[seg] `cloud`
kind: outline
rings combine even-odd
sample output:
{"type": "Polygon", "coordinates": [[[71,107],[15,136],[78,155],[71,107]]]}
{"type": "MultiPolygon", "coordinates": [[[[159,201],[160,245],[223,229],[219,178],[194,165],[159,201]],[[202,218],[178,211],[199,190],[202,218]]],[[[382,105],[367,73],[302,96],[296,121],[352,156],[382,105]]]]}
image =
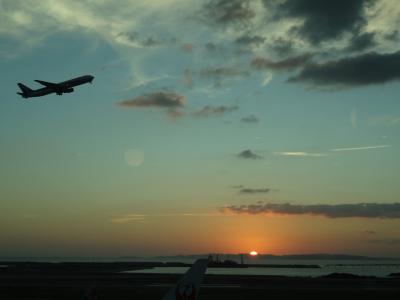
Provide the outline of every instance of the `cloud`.
{"type": "Polygon", "coordinates": [[[397,30],[393,30],[391,33],[387,34],[383,37],[386,37],[384,38],[390,41],[398,42],[400,38],[400,31],[396,29],[397,30]]]}
{"type": "Polygon", "coordinates": [[[241,77],[248,76],[249,72],[247,71],[232,67],[209,67],[211,68],[206,68],[199,71],[200,75],[204,77],[220,78],[223,77],[241,77]]]}
{"type": "Polygon", "coordinates": [[[290,71],[296,69],[305,65],[312,57],[312,55],[308,53],[300,55],[291,57],[281,60],[277,61],[273,61],[268,59],[259,57],[255,58],[251,61],[251,67],[257,70],[261,70],[265,69],[279,71],[290,71]]]}
{"type": "Polygon", "coordinates": [[[295,45],[293,40],[291,39],[285,39],[281,37],[279,37],[275,39],[267,46],[269,47],[273,50],[275,54],[285,57],[295,52],[295,45]]]}
{"type": "Polygon", "coordinates": [[[288,0],[279,2],[268,0],[262,0],[268,9],[275,9],[276,14],[275,18],[281,20],[286,18],[303,20],[300,24],[292,28],[294,32],[311,43],[315,45],[327,40],[331,40],[341,37],[345,32],[357,33],[366,23],[366,19],[364,11],[367,6],[374,1],[370,0],[354,0],[350,1],[346,0],[324,1],[316,0],[288,0]]]}
{"type": "Polygon", "coordinates": [[[204,5],[203,10],[204,16],[206,19],[206,21],[210,21],[214,23],[222,25],[235,24],[245,24],[249,21],[254,18],[256,14],[254,10],[250,7],[250,0],[210,0],[204,5]]]}
{"type": "Polygon", "coordinates": [[[259,121],[259,119],[254,115],[251,115],[241,118],[241,121],[245,123],[258,123],[259,121]]]}
{"type": "Polygon", "coordinates": [[[161,91],[153,93],[144,95],[128,100],[124,100],[116,104],[124,108],[145,108],[154,107],[167,110],[167,115],[173,118],[177,118],[183,116],[183,112],[178,109],[185,107],[186,97],[178,93],[170,91],[161,91]]]}
{"type": "Polygon", "coordinates": [[[236,43],[240,45],[247,46],[252,45],[259,46],[265,42],[265,37],[257,35],[243,35],[235,40],[235,44],[236,43]]]}
{"type": "Polygon", "coordinates": [[[221,67],[211,67],[205,68],[199,71],[199,73],[201,77],[210,79],[214,80],[215,84],[217,87],[221,86],[223,81],[227,79],[239,79],[250,75],[250,72],[239,68],[233,67],[227,67],[223,66],[221,67]]]}
{"type": "Polygon", "coordinates": [[[119,217],[114,218],[110,221],[113,223],[121,224],[138,222],[143,224],[148,216],[149,215],[144,214],[129,214],[119,217]]]}
{"type": "Polygon", "coordinates": [[[274,154],[282,156],[300,157],[323,157],[328,155],[321,153],[320,153],[300,152],[275,152],[274,154]]]}
{"type": "Polygon", "coordinates": [[[144,162],[144,153],[142,150],[138,149],[126,149],[124,152],[124,159],[127,164],[133,167],[136,167],[142,165],[144,162]]]}
{"type": "Polygon", "coordinates": [[[299,205],[295,205],[287,203],[282,204],[280,203],[267,203],[265,204],[241,205],[240,206],[234,205],[221,208],[222,212],[241,214],[252,214],[250,215],[265,214],[296,215],[305,215],[322,216],[330,218],[351,218],[355,217],[366,218],[381,218],[396,219],[400,218],[400,203],[368,203],[346,204],[335,204],[299,205]]]}
{"type": "Polygon", "coordinates": [[[336,152],[347,151],[356,151],[363,150],[380,149],[390,147],[390,145],[375,145],[373,146],[355,147],[345,148],[341,148],[331,149],[330,151],[336,152]]]}
{"type": "Polygon", "coordinates": [[[273,78],[273,75],[271,73],[267,73],[266,77],[264,78],[261,84],[263,86],[265,86],[270,83],[273,78]]]}
{"type": "Polygon", "coordinates": [[[248,149],[247,150],[243,150],[243,151],[237,154],[237,157],[244,159],[254,159],[252,160],[258,159],[262,159],[263,157],[259,155],[255,154],[255,153],[248,149]]]}
{"type": "Polygon", "coordinates": [[[145,95],[139,96],[133,99],[129,100],[125,100],[118,103],[118,105],[124,107],[128,108],[133,107],[154,107],[169,108],[171,109],[183,107],[185,103],[186,99],[183,95],[173,92],[159,91],[161,92],[157,92],[145,95]]]}
{"type": "Polygon", "coordinates": [[[226,113],[228,113],[236,110],[240,108],[237,106],[214,106],[208,105],[206,106],[205,106],[201,109],[192,113],[195,116],[199,117],[203,117],[220,116],[226,113]]]}
{"type": "Polygon", "coordinates": [[[219,48],[215,43],[209,42],[204,45],[204,46],[206,50],[210,52],[214,52],[218,50],[219,48]]]}
{"type": "Polygon", "coordinates": [[[357,52],[365,50],[371,48],[376,45],[375,37],[375,33],[373,32],[367,32],[369,33],[365,33],[358,35],[353,36],[351,40],[350,39],[350,44],[347,48],[348,51],[353,52],[357,52]]]}
{"type": "Polygon", "coordinates": [[[357,56],[347,57],[334,61],[330,61],[323,63],[306,65],[299,73],[288,80],[290,82],[309,82],[316,86],[350,87],[377,84],[381,84],[400,79],[400,51],[394,53],[380,54],[373,52],[357,56]]]}
{"type": "Polygon", "coordinates": [[[146,223],[150,221],[151,219],[156,218],[165,218],[174,217],[172,218],[181,217],[202,217],[221,216],[221,212],[183,212],[182,213],[178,213],[146,214],[127,214],[117,217],[111,219],[112,224],[113,223],[121,224],[138,223],[146,223]]]}
{"type": "Polygon", "coordinates": [[[269,188],[241,188],[239,191],[239,193],[244,194],[263,194],[268,193],[272,190],[269,188]]]}
{"type": "Polygon", "coordinates": [[[231,188],[238,189],[244,188],[244,186],[242,185],[232,185],[231,188]]]}
{"type": "Polygon", "coordinates": [[[165,42],[155,38],[151,36],[145,37],[141,37],[138,32],[120,32],[115,37],[118,42],[134,47],[141,48],[146,48],[157,47],[162,45],[166,43],[165,42]]]}

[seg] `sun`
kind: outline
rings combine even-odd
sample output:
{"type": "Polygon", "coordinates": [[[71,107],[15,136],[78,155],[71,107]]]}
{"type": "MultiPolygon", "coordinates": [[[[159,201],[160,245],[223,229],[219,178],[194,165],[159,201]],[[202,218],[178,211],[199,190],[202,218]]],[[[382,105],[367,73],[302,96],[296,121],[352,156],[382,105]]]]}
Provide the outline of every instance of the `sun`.
{"type": "Polygon", "coordinates": [[[249,254],[254,257],[258,255],[258,252],[254,250],[249,253],[249,254]]]}

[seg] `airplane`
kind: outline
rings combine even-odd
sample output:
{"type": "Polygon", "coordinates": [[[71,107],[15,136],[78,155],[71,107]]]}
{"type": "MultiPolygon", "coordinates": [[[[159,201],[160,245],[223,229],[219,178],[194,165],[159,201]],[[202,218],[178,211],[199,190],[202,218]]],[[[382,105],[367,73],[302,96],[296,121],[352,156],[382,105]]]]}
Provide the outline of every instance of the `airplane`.
{"type": "Polygon", "coordinates": [[[24,98],[37,97],[45,96],[52,93],[56,93],[57,95],[61,95],[64,93],[71,93],[75,90],[73,87],[87,83],[92,83],[94,76],[90,75],[86,75],[78,77],[63,82],[57,83],[53,83],[40,80],[34,80],[45,87],[39,89],[33,90],[22,83],[18,83],[19,89],[20,87],[21,91],[16,93],[20,95],[24,98]]]}
{"type": "Polygon", "coordinates": [[[208,259],[197,259],[193,265],[184,275],[165,295],[162,300],[194,300],[197,298],[200,287],[202,280],[207,268],[208,264],[208,259]]]}

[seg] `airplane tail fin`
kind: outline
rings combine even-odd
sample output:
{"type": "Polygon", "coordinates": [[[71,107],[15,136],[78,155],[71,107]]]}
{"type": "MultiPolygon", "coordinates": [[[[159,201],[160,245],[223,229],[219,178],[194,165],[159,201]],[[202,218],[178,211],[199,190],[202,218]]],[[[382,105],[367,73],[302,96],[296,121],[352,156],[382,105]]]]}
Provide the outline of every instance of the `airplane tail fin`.
{"type": "Polygon", "coordinates": [[[178,283],[169,290],[162,300],[195,300],[197,297],[202,280],[207,268],[208,264],[208,259],[198,259],[193,265],[178,282],[178,283]]]}
{"type": "Polygon", "coordinates": [[[22,92],[17,92],[17,94],[18,94],[25,98],[29,97],[30,92],[32,92],[32,89],[31,89],[25,85],[21,83],[18,83],[18,86],[22,92]]]}
{"type": "Polygon", "coordinates": [[[20,88],[23,93],[31,92],[33,90],[31,89],[25,85],[21,83],[18,83],[19,88],[20,88]]]}

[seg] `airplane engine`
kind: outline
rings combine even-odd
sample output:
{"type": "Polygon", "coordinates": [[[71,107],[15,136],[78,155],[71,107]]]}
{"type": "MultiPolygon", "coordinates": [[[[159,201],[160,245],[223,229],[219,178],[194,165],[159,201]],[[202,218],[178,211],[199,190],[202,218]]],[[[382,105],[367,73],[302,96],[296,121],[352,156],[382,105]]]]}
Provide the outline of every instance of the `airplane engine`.
{"type": "Polygon", "coordinates": [[[73,88],[70,88],[63,90],[63,93],[71,93],[75,90],[73,88]]]}

